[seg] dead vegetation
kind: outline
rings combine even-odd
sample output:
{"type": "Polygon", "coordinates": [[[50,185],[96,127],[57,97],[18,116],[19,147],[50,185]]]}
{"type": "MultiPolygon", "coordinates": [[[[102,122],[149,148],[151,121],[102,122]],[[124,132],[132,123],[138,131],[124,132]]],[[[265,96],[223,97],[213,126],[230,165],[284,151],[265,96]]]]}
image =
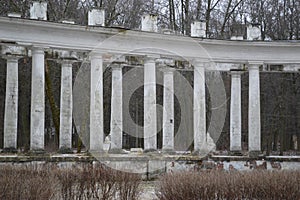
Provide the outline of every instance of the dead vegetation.
{"type": "Polygon", "coordinates": [[[112,199],[131,200],[137,199],[140,193],[139,186],[141,181],[140,176],[136,174],[132,174],[114,170],[101,165],[97,166],[88,165],[81,168],[63,169],[59,169],[56,167],[47,166],[41,167],[16,166],[2,167],[0,169],[0,199],[20,200],[51,199],[65,199],[63,200],[76,199],[80,200],[87,199],[97,199],[108,200],[112,199]]]}
{"type": "Polygon", "coordinates": [[[156,190],[156,194],[160,200],[183,200],[206,199],[274,199],[300,199],[300,171],[262,171],[243,172],[234,171],[234,172],[215,171],[195,173],[196,172],[187,172],[167,174],[160,179],[159,184],[156,190]]]}

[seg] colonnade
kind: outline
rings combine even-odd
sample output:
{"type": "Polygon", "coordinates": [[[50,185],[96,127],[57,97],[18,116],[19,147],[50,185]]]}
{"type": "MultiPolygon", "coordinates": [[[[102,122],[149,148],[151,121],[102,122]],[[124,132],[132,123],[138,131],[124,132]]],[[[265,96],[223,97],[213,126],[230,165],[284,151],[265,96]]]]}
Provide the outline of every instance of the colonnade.
{"type": "MultiPolygon", "coordinates": [[[[31,105],[30,118],[30,149],[33,151],[44,151],[45,112],[45,62],[45,55],[43,47],[32,47],[31,105]]],[[[103,152],[104,131],[103,124],[103,53],[91,52],[89,56],[91,67],[90,116],[90,142],[89,151],[94,152],[103,152]]],[[[18,88],[18,60],[21,56],[12,52],[11,54],[2,56],[7,60],[7,73],[4,124],[4,149],[17,150],[18,88]]],[[[156,84],[156,61],[159,57],[150,55],[144,57],[144,151],[157,151],[156,84]]],[[[205,71],[209,62],[201,60],[196,60],[192,64],[194,68],[193,124],[194,124],[194,152],[201,152],[207,148],[205,81],[205,71]]],[[[72,64],[74,61],[67,56],[61,56],[60,60],[61,66],[60,118],[60,128],[59,147],[62,152],[66,152],[72,148],[72,111],[73,107],[72,96],[72,64]]],[[[250,152],[261,152],[260,95],[259,66],[264,63],[254,62],[248,62],[249,78],[249,113],[248,121],[249,139],[248,143],[250,152]]],[[[122,152],[122,146],[123,129],[122,108],[122,63],[117,62],[112,64],[112,78],[111,119],[110,129],[111,131],[111,152],[122,152]]],[[[175,68],[167,66],[162,67],[164,88],[163,95],[163,134],[162,138],[163,144],[161,149],[165,152],[170,152],[175,151],[174,146],[174,74],[175,68]]],[[[242,151],[241,132],[242,115],[241,110],[241,71],[236,71],[232,70],[231,75],[230,133],[230,150],[236,152],[242,151]]]]}

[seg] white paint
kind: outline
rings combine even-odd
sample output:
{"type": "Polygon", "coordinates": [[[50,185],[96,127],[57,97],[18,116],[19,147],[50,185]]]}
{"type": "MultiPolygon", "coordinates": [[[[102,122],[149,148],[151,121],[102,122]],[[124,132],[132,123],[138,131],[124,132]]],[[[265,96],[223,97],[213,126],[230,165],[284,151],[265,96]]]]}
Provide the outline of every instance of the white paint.
{"type": "Polygon", "coordinates": [[[250,63],[248,67],[249,71],[249,104],[248,119],[249,147],[249,151],[261,151],[261,130],[260,111],[260,87],[259,72],[259,68],[260,64],[257,63],[253,64],[250,63]]]}
{"type": "Polygon", "coordinates": [[[169,67],[165,67],[161,70],[163,70],[164,83],[163,98],[163,144],[162,149],[166,151],[170,151],[169,150],[173,151],[174,149],[174,77],[173,73],[175,69],[169,67]]]}
{"type": "Polygon", "coordinates": [[[205,85],[205,72],[204,63],[201,63],[201,61],[197,61],[199,62],[194,63],[194,99],[193,103],[194,119],[194,151],[206,151],[206,144],[207,140],[206,133],[206,116],[205,85]]]}
{"type": "Polygon", "coordinates": [[[103,55],[99,54],[94,53],[96,54],[91,54],[91,83],[90,106],[90,151],[93,152],[102,152],[103,150],[103,140],[104,136],[103,121],[103,63],[102,56],[103,55]]]}
{"type": "Polygon", "coordinates": [[[9,148],[16,149],[17,147],[17,135],[18,113],[18,58],[14,56],[10,56],[6,58],[7,60],[6,88],[5,108],[4,119],[4,148],[9,148]]]}
{"type": "Polygon", "coordinates": [[[101,9],[93,9],[88,12],[88,25],[93,26],[105,26],[105,10],[101,9]]]}
{"type": "Polygon", "coordinates": [[[63,150],[66,149],[71,149],[72,147],[72,113],[73,107],[72,86],[72,62],[65,60],[62,62],[61,77],[61,84],[60,105],[60,123],[59,148],[63,150]]]}
{"type": "Polygon", "coordinates": [[[111,92],[112,90],[111,105],[111,122],[110,126],[111,142],[111,149],[113,150],[117,149],[118,150],[122,149],[122,138],[123,132],[122,103],[122,65],[120,64],[113,64],[112,69],[112,87],[111,92]]]}
{"type": "Polygon", "coordinates": [[[145,31],[154,32],[158,32],[157,20],[157,16],[155,15],[150,14],[142,16],[142,29],[140,30],[145,31]]]}
{"type": "Polygon", "coordinates": [[[230,115],[230,151],[240,151],[242,150],[241,141],[241,72],[239,71],[231,71],[231,94],[230,115]]]}
{"type": "Polygon", "coordinates": [[[156,105],[156,66],[155,59],[150,57],[145,58],[144,69],[144,150],[153,150],[157,149],[157,140],[156,136],[157,132],[157,126],[156,105]]]}
{"type": "Polygon", "coordinates": [[[31,94],[31,109],[30,132],[30,150],[44,150],[44,140],[45,118],[45,77],[44,54],[44,50],[40,48],[32,48],[32,71],[31,94]]]}
{"type": "Polygon", "coordinates": [[[47,20],[47,4],[46,2],[42,2],[36,1],[37,2],[33,2],[30,7],[30,19],[47,20]]]}
{"type": "Polygon", "coordinates": [[[205,38],[206,36],[206,22],[196,21],[195,21],[191,23],[191,37],[200,37],[205,38]]]}
{"type": "Polygon", "coordinates": [[[69,24],[75,24],[75,21],[67,20],[63,20],[62,23],[69,24]]]}
{"type": "Polygon", "coordinates": [[[7,15],[8,17],[21,18],[21,14],[20,13],[16,13],[12,12],[14,13],[8,13],[7,15]]]}
{"type": "Polygon", "coordinates": [[[24,47],[12,45],[4,46],[3,44],[1,52],[3,55],[7,55],[22,56],[26,54],[25,49],[24,47]]]}
{"type": "Polygon", "coordinates": [[[263,62],[267,64],[300,64],[300,42],[277,41],[269,42],[235,41],[215,40],[211,39],[209,40],[185,37],[180,35],[152,34],[154,33],[127,30],[125,34],[119,34],[121,30],[112,28],[107,29],[77,25],[67,29],[65,24],[23,19],[21,24],[19,19],[4,17],[0,17],[0,39],[4,41],[14,41],[20,44],[28,45],[30,43],[35,44],[38,39],[39,43],[53,48],[73,50],[76,49],[82,51],[100,50],[118,54],[122,54],[125,52],[128,54],[137,54],[135,50],[139,49],[138,54],[142,55],[160,55],[164,57],[170,57],[180,59],[187,57],[191,57],[199,59],[206,59],[208,54],[214,62],[238,63],[245,63],[249,60],[255,59],[263,62]]]}
{"type": "Polygon", "coordinates": [[[261,33],[260,26],[258,26],[248,25],[247,28],[247,40],[251,40],[250,41],[255,40],[259,40],[263,39],[261,37],[261,33]]]}

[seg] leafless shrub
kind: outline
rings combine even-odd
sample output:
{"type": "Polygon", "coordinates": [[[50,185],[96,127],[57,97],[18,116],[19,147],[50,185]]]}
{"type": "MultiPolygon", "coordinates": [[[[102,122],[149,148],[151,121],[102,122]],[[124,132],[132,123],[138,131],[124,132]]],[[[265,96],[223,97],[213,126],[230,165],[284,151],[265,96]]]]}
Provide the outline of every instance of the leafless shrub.
{"type": "Polygon", "coordinates": [[[160,179],[156,192],[157,195],[160,200],[168,200],[175,199],[179,200],[200,199],[300,199],[300,171],[261,171],[239,172],[210,171],[212,172],[202,172],[198,173],[192,172],[175,173],[166,175],[160,179]]]}
{"type": "Polygon", "coordinates": [[[21,199],[25,200],[44,199],[50,199],[54,196],[57,183],[53,175],[49,171],[42,169],[33,170],[31,167],[0,167],[0,199],[4,199],[17,200],[21,199]]]}
{"type": "Polygon", "coordinates": [[[81,168],[76,168],[58,169],[57,167],[45,166],[41,167],[27,166],[9,166],[0,168],[0,199],[20,200],[53,199],[62,199],[66,200],[75,199],[81,200],[88,199],[96,199],[109,200],[113,199],[130,200],[136,200],[139,194],[139,187],[141,180],[138,175],[123,172],[114,170],[101,165],[97,166],[87,165],[81,168]]]}

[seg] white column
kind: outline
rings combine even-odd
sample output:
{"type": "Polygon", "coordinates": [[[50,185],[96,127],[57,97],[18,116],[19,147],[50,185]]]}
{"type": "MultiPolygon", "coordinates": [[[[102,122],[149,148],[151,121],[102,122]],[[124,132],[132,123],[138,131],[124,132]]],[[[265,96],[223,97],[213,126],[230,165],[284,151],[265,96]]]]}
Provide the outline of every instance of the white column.
{"type": "Polygon", "coordinates": [[[60,105],[60,116],[59,147],[60,151],[65,153],[70,152],[70,151],[72,147],[72,111],[73,107],[72,86],[72,61],[64,60],[62,61],[61,78],[61,84],[60,105]]]}
{"type": "Polygon", "coordinates": [[[194,151],[197,152],[206,152],[207,135],[206,134],[206,110],[205,89],[205,72],[204,63],[198,62],[197,61],[194,65],[194,100],[193,105],[194,109],[194,151]]]}
{"type": "Polygon", "coordinates": [[[34,151],[44,150],[44,137],[45,115],[45,77],[44,54],[44,50],[40,48],[32,48],[32,71],[31,94],[31,109],[30,132],[30,149],[34,151]]]}
{"type": "Polygon", "coordinates": [[[110,125],[111,143],[111,152],[121,152],[122,150],[122,141],[123,129],[122,108],[122,65],[120,64],[113,64],[112,69],[112,86],[111,107],[111,121],[110,125]]]}
{"type": "Polygon", "coordinates": [[[169,151],[173,151],[174,149],[174,80],[173,75],[174,69],[169,67],[165,67],[161,70],[163,70],[163,75],[164,79],[163,81],[164,85],[163,96],[163,144],[162,149],[167,152],[169,151]]]}
{"type": "Polygon", "coordinates": [[[260,110],[260,87],[259,72],[259,68],[260,64],[258,63],[250,63],[248,67],[249,71],[249,105],[248,118],[249,148],[249,152],[260,152],[261,150],[261,131],[260,110]]]}
{"type": "Polygon", "coordinates": [[[90,151],[93,152],[102,152],[103,150],[103,139],[104,135],[103,122],[103,64],[102,55],[100,54],[91,54],[91,83],[90,106],[90,151]]]}
{"type": "Polygon", "coordinates": [[[145,59],[144,68],[144,150],[147,151],[152,151],[157,149],[157,126],[156,105],[156,67],[155,58],[148,57],[145,59]]]}
{"type": "Polygon", "coordinates": [[[230,151],[240,151],[242,150],[241,141],[241,72],[239,71],[231,71],[231,94],[230,115],[230,151]]]}
{"type": "Polygon", "coordinates": [[[19,58],[15,56],[8,56],[7,58],[6,56],[7,64],[6,85],[5,111],[4,116],[4,149],[15,151],[17,147],[17,132],[18,110],[18,60],[19,58]]]}

